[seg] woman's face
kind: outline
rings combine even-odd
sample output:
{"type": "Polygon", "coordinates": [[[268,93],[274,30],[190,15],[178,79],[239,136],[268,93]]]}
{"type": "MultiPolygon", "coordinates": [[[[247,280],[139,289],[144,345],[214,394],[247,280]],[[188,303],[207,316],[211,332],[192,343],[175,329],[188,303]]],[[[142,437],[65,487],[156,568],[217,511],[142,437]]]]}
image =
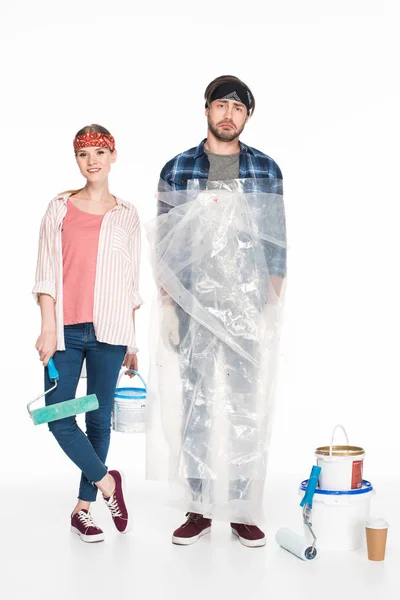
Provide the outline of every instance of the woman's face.
{"type": "Polygon", "coordinates": [[[117,153],[115,149],[112,153],[109,149],[100,147],[87,147],[79,150],[76,154],[76,159],[82,175],[88,182],[99,183],[107,179],[109,173],[111,168],[111,164],[115,162],[117,157],[117,153]]]}

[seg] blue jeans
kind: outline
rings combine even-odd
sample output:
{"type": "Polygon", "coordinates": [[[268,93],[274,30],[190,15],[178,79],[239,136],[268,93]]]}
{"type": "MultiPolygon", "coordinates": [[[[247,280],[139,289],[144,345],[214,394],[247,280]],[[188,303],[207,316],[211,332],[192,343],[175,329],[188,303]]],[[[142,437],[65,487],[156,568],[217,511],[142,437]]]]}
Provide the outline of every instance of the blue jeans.
{"type": "MultiPolygon", "coordinates": [[[[66,351],[56,351],[53,359],[60,376],[57,388],[46,396],[46,406],[74,398],[77,388],[84,359],[86,358],[87,380],[87,394],[96,394],[99,402],[99,409],[86,413],[86,435],[78,426],[75,417],[69,417],[49,423],[49,428],[66,454],[82,471],[78,499],[90,502],[96,501],[97,487],[93,484],[106,476],[107,470],[105,463],[109,448],[111,429],[111,417],[116,385],[118,377],[126,351],[125,346],[102,343],[97,341],[92,323],[83,323],[64,327],[66,351]]],[[[46,367],[45,372],[45,389],[52,387],[46,367]]]]}

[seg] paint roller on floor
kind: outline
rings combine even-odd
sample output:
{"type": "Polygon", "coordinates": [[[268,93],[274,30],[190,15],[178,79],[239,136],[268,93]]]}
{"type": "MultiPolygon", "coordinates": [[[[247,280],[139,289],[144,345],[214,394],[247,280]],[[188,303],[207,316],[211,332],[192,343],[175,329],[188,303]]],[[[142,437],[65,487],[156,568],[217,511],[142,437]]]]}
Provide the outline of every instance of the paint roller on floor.
{"type": "Polygon", "coordinates": [[[30,406],[55,389],[59,380],[59,374],[51,357],[47,365],[49,380],[54,383],[53,387],[38,396],[27,404],[27,410],[35,426],[38,425],[51,422],[71,416],[95,410],[99,408],[97,396],[93,394],[82,397],[69,400],[46,406],[42,408],[31,410],[30,406]]]}
{"type": "Polygon", "coordinates": [[[300,505],[303,509],[303,521],[312,536],[313,541],[311,545],[305,537],[288,528],[280,528],[276,533],[275,539],[281,547],[305,561],[314,559],[317,555],[317,550],[316,545],[317,539],[312,528],[312,509],[313,497],[318,484],[321,468],[317,466],[313,466],[305,493],[300,505]]]}

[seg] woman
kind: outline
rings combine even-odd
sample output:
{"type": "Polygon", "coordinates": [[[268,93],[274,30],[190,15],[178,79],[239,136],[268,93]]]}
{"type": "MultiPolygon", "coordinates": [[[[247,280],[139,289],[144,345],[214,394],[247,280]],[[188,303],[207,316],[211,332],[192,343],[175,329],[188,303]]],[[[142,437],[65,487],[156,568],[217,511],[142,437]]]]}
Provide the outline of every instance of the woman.
{"type": "MultiPolygon", "coordinates": [[[[116,529],[123,534],[128,530],[128,513],[124,499],[122,474],[116,470],[108,471],[105,463],[109,447],[111,415],[115,389],[121,366],[137,370],[137,349],[135,343],[134,311],[142,304],[138,289],[140,254],[140,225],[136,208],[109,193],[108,178],[111,167],[117,157],[114,139],[108,130],[98,125],[91,125],[79,130],[74,139],[75,158],[87,185],[80,190],[61,194],[51,201],[41,224],[36,280],[33,292],[41,309],[42,325],[36,348],[45,367],[52,356],[60,377],[57,388],[45,396],[47,405],[74,398],[84,360],[86,359],[87,383],[87,394],[97,394],[99,409],[86,413],[86,436],[78,426],[74,416],[49,423],[49,428],[64,451],[82,472],[77,504],[71,514],[71,529],[85,542],[104,541],[104,533],[95,523],[90,513],[90,504],[95,501],[98,488],[110,510],[116,529]]],[[[45,389],[52,386],[45,368],[45,389]]]]}

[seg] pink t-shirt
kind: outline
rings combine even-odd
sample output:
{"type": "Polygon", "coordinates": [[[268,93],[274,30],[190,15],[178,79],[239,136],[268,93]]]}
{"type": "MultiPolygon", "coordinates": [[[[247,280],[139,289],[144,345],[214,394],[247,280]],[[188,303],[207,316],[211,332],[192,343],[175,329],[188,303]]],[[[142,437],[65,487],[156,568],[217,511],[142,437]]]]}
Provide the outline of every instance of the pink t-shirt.
{"type": "Polygon", "coordinates": [[[89,322],[93,322],[94,293],[100,229],[104,215],[91,214],[80,210],[68,199],[67,206],[67,213],[64,219],[62,229],[63,284],[63,297],[64,325],[68,325],[89,322]]]}

